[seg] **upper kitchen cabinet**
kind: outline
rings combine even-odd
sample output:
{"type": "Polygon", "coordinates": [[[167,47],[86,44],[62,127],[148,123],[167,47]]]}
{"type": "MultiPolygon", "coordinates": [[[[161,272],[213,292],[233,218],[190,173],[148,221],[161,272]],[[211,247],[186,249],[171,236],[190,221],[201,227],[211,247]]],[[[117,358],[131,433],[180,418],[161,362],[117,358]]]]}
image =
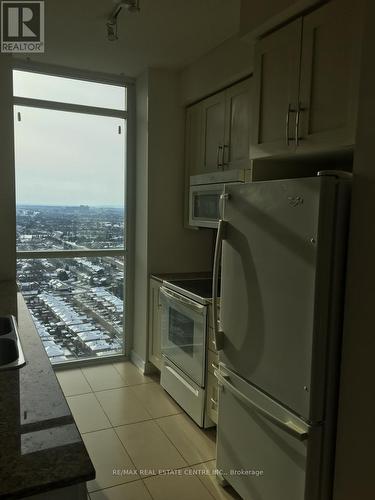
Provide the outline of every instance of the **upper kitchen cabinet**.
{"type": "Polygon", "coordinates": [[[187,170],[188,175],[203,174],[227,169],[250,168],[249,144],[250,132],[251,78],[249,78],[234,85],[188,108],[186,114],[186,129],[185,150],[187,170]]]}
{"type": "Polygon", "coordinates": [[[361,2],[355,2],[346,0],[329,3],[323,7],[305,17],[303,21],[303,35],[302,42],[300,91],[299,100],[300,114],[299,133],[301,138],[299,145],[299,149],[304,152],[328,149],[333,149],[343,146],[349,146],[355,144],[355,133],[360,70],[359,66],[361,45],[361,2]]]}
{"type": "Polygon", "coordinates": [[[253,119],[251,153],[252,158],[275,154],[280,154],[293,151],[295,147],[293,136],[293,122],[295,117],[298,98],[300,59],[300,49],[302,33],[302,20],[299,19],[258,42],[255,48],[255,62],[253,104],[253,119]]]}
{"type": "Polygon", "coordinates": [[[201,150],[200,173],[210,172],[223,168],[224,156],[224,142],[226,105],[225,92],[223,91],[212,96],[201,102],[202,116],[202,131],[201,150]]]}
{"type": "Polygon", "coordinates": [[[251,80],[247,79],[227,89],[225,93],[225,129],[223,151],[223,169],[227,168],[231,169],[238,168],[250,168],[250,156],[249,152],[250,134],[250,109],[251,101],[250,97],[251,89],[251,80]]]}
{"type": "Polygon", "coordinates": [[[354,145],[356,121],[361,37],[361,0],[357,3],[347,0],[331,2],[262,39],[256,44],[254,77],[255,87],[253,109],[255,114],[251,140],[251,157],[255,158],[279,154],[333,151],[354,145]]]}

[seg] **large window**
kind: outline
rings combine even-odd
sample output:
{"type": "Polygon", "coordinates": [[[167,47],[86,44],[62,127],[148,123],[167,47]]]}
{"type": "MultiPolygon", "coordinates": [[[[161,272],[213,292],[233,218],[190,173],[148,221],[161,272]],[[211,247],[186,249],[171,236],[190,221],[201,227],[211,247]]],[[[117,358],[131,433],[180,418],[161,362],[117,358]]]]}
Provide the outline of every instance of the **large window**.
{"type": "Polygon", "coordinates": [[[14,69],[14,103],[17,223],[17,279],[51,363],[56,363],[125,353],[126,297],[126,203],[127,89],[124,85],[103,83],[48,75],[14,69]]]}

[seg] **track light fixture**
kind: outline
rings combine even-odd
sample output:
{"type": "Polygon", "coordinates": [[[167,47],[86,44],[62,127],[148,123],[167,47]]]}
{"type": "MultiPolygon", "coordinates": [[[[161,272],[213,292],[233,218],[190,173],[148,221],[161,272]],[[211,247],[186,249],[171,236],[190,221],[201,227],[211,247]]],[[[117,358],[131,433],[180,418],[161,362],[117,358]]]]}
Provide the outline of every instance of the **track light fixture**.
{"type": "Polygon", "coordinates": [[[118,38],[117,31],[118,33],[118,26],[117,19],[119,15],[123,8],[127,10],[128,12],[133,13],[140,11],[140,0],[121,0],[117,1],[115,6],[108,18],[106,23],[107,31],[107,37],[109,41],[116,41],[118,38]]]}

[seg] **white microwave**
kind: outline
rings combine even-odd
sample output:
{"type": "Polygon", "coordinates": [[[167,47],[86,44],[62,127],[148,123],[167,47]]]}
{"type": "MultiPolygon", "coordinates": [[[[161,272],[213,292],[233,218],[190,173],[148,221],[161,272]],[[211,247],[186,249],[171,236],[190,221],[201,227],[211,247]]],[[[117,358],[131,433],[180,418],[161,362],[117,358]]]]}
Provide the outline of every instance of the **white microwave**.
{"type": "Polygon", "coordinates": [[[189,226],[213,228],[217,228],[220,215],[220,197],[223,192],[224,184],[233,183],[249,182],[251,179],[251,170],[229,170],[224,172],[191,176],[190,179],[189,202],[189,226]]]}

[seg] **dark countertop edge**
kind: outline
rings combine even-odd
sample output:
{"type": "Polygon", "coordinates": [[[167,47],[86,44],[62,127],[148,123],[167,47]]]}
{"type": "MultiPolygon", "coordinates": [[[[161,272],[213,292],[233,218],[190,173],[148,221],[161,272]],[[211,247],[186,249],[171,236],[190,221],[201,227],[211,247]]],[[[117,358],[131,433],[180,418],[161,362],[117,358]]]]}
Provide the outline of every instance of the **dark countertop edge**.
{"type": "Polygon", "coordinates": [[[30,343],[30,331],[32,328],[35,339],[35,342],[40,344],[41,356],[45,357],[46,363],[49,363],[51,371],[56,378],[56,383],[69,410],[72,422],[75,426],[80,437],[81,441],[77,443],[81,448],[83,454],[87,464],[87,473],[80,472],[77,476],[70,475],[65,478],[60,478],[42,483],[40,485],[22,486],[18,490],[0,491],[0,499],[22,498],[41,493],[45,493],[82,483],[95,479],[96,473],[93,465],[88,453],[81,434],[76,425],[58,380],[48,358],[38,334],[25,301],[15,282],[5,282],[0,282],[1,291],[0,296],[2,300],[4,289],[8,291],[8,295],[13,295],[15,299],[0,305],[4,315],[4,308],[9,309],[9,313],[17,316],[17,320],[21,344],[27,359],[29,359],[26,344],[28,343],[22,341],[26,335],[30,343]],[[20,312],[27,320],[27,332],[24,326],[20,328],[19,321],[20,312]]]}
{"type": "MultiPolygon", "coordinates": [[[[17,492],[15,498],[20,498],[46,492],[71,486],[92,480],[96,478],[96,472],[90,458],[80,432],[76,424],[73,416],[70,411],[70,415],[76,428],[81,438],[81,443],[78,443],[83,447],[91,466],[91,471],[86,474],[80,474],[74,477],[69,477],[46,483],[40,486],[35,486],[24,489],[22,492],[17,492]]],[[[45,352],[30,313],[21,292],[19,290],[17,293],[18,315],[21,308],[32,324],[32,327],[40,343],[42,351],[49,363],[51,363],[45,352]]],[[[60,389],[62,397],[67,401],[62,389],[51,364],[51,368],[60,389]]],[[[21,340],[24,333],[20,330],[20,334],[21,340]]]]}
{"type": "Polygon", "coordinates": [[[89,480],[95,479],[95,473],[93,477],[86,477],[86,475],[78,476],[73,480],[62,480],[54,482],[52,487],[48,484],[39,487],[37,486],[22,490],[23,491],[12,493],[0,494],[0,500],[17,499],[22,499],[30,497],[34,495],[42,494],[50,492],[52,493],[56,490],[67,488],[71,486],[77,485],[85,482],[89,480]]]}

